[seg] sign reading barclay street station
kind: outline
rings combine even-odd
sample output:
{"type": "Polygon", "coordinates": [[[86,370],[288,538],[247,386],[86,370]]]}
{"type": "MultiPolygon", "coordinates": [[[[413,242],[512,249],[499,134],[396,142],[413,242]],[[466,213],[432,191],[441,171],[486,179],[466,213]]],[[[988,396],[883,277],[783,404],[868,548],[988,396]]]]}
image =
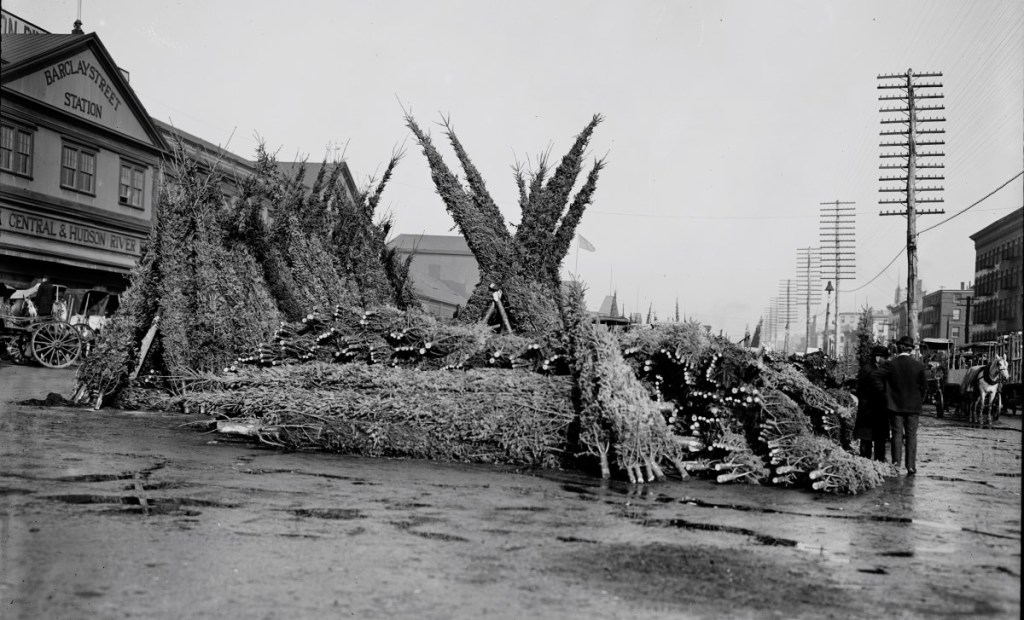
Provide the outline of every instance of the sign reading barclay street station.
{"type": "Polygon", "coordinates": [[[141,238],[115,233],[111,231],[79,224],[66,219],[44,216],[4,207],[0,209],[0,233],[9,232],[55,241],[100,249],[137,257],[141,255],[141,238]]]}
{"type": "Polygon", "coordinates": [[[115,112],[120,108],[121,102],[110,82],[99,68],[87,60],[80,58],[76,60],[65,60],[44,71],[46,85],[50,86],[69,77],[80,76],[94,83],[103,97],[103,102],[95,102],[78,95],[73,92],[64,92],[63,106],[102,120],[104,105],[109,104],[115,112]]]}
{"type": "Polygon", "coordinates": [[[44,66],[36,72],[6,82],[5,87],[19,92],[77,116],[146,142],[152,141],[127,101],[130,96],[124,93],[122,83],[115,75],[113,79],[107,70],[109,63],[104,63],[90,50],[84,50],[78,53],[44,66]]]}

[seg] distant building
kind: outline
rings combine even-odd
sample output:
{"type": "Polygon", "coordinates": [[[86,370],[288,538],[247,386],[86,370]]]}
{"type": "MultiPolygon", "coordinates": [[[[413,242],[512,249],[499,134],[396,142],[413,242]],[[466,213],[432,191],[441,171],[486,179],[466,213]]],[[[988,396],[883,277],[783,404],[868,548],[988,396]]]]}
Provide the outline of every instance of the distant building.
{"type": "Polygon", "coordinates": [[[975,244],[976,259],[974,293],[971,312],[970,341],[975,342],[991,340],[1008,333],[1021,331],[1024,318],[1024,293],[1022,260],[1024,241],[1024,208],[1020,208],[970,236],[975,244]]]}
{"type": "MultiPolygon", "coordinates": [[[[856,355],[858,343],[859,326],[863,312],[842,312],[838,314],[839,336],[838,356],[856,355]]],[[[891,341],[891,319],[888,312],[873,310],[870,321],[872,337],[875,341],[886,343],[891,341]]]]}
{"type": "Polygon", "coordinates": [[[0,66],[2,89],[0,140],[0,279],[19,288],[44,275],[59,286],[123,291],[128,282],[126,277],[137,261],[151,229],[161,161],[166,149],[164,138],[97,34],[50,34],[18,25],[5,11],[0,66]]]}
{"type": "Polygon", "coordinates": [[[967,299],[972,296],[972,291],[961,283],[961,289],[951,290],[942,289],[925,295],[922,300],[922,310],[919,316],[919,332],[921,338],[943,338],[953,340],[956,346],[966,344],[967,299]]]}
{"type": "MultiPolygon", "coordinates": [[[[889,314],[890,336],[890,340],[894,341],[906,335],[907,321],[907,298],[905,290],[901,286],[897,286],[895,292],[893,305],[887,306],[889,314]]],[[[915,285],[915,311],[919,316],[922,308],[924,292],[922,285],[922,281],[918,279],[915,285]]],[[[912,336],[915,340],[919,338],[919,334],[913,334],[912,336]]]]}
{"type": "Polygon", "coordinates": [[[480,279],[478,264],[463,236],[458,235],[422,235],[400,234],[387,244],[395,249],[401,259],[411,256],[410,274],[415,292],[426,310],[438,316],[450,318],[459,307],[464,307],[480,279]]]}
{"type": "MultiPolygon", "coordinates": [[[[116,65],[98,36],[76,27],[72,34],[52,34],[3,10],[0,73],[2,88],[0,140],[0,281],[22,288],[44,275],[60,287],[93,289],[115,294],[122,292],[152,228],[161,182],[173,183],[175,146],[205,170],[217,170],[226,201],[238,197],[242,182],[255,171],[255,163],[189,133],[150,117],[128,82],[128,73],[116,65]]],[[[306,167],[305,185],[310,188],[322,164],[283,162],[280,169],[292,175],[301,164],[306,167]]],[[[340,178],[350,198],[359,195],[346,164],[340,161],[340,178]]]]}

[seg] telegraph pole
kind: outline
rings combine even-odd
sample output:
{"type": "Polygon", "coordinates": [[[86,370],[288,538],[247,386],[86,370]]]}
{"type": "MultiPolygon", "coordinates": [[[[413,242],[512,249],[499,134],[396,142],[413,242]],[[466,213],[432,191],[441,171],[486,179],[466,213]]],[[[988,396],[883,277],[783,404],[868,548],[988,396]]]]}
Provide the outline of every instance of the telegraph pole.
{"type": "Polygon", "coordinates": [[[780,280],[779,288],[780,302],[784,303],[784,308],[780,308],[779,315],[779,320],[784,326],[784,330],[783,352],[788,353],[789,340],[791,323],[794,317],[792,279],[780,280]]]}
{"type": "MultiPolygon", "coordinates": [[[[840,311],[839,296],[841,281],[855,279],[855,217],[854,202],[836,200],[821,203],[820,225],[821,265],[821,275],[835,282],[835,290],[834,337],[836,357],[838,360],[839,348],[839,315],[840,311]]],[[[825,324],[826,332],[829,326],[825,324]]]]}
{"type": "Polygon", "coordinates": [[[918,193],[943,191],[941,186],[917,186],[917,181],[943,181],[942,173],[918,175],[918,170],[942,170],[944,165],[933,160],[945,155],[940,151],[919,151],[918,147],[941,146],[945,144],[941,137],[946,131],[940,128],[920,129],[919,124],[944,122],[946,118],[918,116],[918,112],[930,112],[944,110],[944,105],[924,105],[919,102],[925,99],[941,99],[944,95],[928,90],[942,87],[941,83],[919,82],[915,79],[942,78],[942,73],[915,73],[910,68],[903,74],[878,75],[878,90],[900,90],[896,95],[880,94],[879,101],[897,101],[896,107],[882,107],[880,113],[896,116],[882,118],[882,124],[898,124],[904,126],[893,130],[883,130],[880,134],[883,138],[896,136],[898,141],[879,143],[882,149],[896,149],[896,152],[882,152],[880,158],[902,158],[902,163],[880,165],[880,169],[897,171],[894,176],[880,176],[880,192],[896,192],[904,195],[894,199],[880,199],[878,204],[895,204],[903,206],[901,210],[880,212],[881,216],[901,215],[907,217],[907,237],[906,246],[908,259],[907,310],[907,334],[916,339],[918,330],[918,318],[916,314],[917,248],[916,219],[918,215],[943,214],[943,209],[917,209],[918,203],[942,203],[943,198],[917,197],[918,193]]]}
{"type": "Polygon", "coordinates": [[[964,328],[964,344],[970,344],[970,331],[971,311],[973,299],[973,293],[972,295],[968,295],[961,299],[956,301],[956,305],[959,307],[965,307],[964,328]]]}
{"type": "Polygon", "coordinates": [[[797,248],[797,297],[804,297],[806,317],[805,354],[810,346],[811,340],[811,307],[820,303],[821,288],[820,283],[820,254],[818,248],[797,248]]]}

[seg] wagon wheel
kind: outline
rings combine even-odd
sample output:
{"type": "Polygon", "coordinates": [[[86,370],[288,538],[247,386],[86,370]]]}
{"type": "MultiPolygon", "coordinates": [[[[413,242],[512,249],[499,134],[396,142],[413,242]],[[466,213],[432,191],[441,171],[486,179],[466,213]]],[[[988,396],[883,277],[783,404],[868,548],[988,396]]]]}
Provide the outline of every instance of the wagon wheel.
{"type": "Polygon", "coordinates": [[[32,335],[30,348],[33,357],[43,365],[52,368],[64,368],[78,359],[82,346],[81,339],[77,330],[69,324],[62,322],[47,322],[39,326],[32,335]]]}
{"type": "Polygon", "coordinates": [[[11,338],[2,343],[6,353],[14,364],[25,364],[32,360],[29,351],[29,339],[26,334],[22,334],[11,338]]]}
{"type": "Polygon", "coordinates": [[[97,333],[86,323],[79,323],[74,325],[74,327],[78,333],[82,343],[82,354],[87,356],[91,350],[97,333]]]}

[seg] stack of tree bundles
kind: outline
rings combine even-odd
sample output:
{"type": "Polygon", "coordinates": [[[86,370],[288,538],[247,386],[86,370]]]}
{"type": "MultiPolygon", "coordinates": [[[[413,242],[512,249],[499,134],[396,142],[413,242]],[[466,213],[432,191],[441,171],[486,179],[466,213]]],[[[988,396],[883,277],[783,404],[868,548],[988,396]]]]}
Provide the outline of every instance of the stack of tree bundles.
{"type": "MultiPolygon", "coordinates": [[[[816,433],[823,435],[845,447],[849,446],[851,442],[856,413],[855,407],[841,404],[836,397],[813,383],[791,363],[782,361],[766,366],[760,374],[765,387],[779,390],[797,402],[805,413],[810,417],[816,433]]],[[[847,393],[843,400],[852,405],[852,400],[847,393]]]]}
{"type": "Polygon", "coordinates": [[[695,322],[624,333],[622,340],[625,355],[654,397],[664,402],[662,410],[677,442],[687,446],[682,467],[696,475],[709,475],[721,483],[748,483],[803,487],[820,491],[855,493],[879,485],[885,476],[896,475],[893,468],[851,455],[845,449],[853,423],[852,398],[840,390],[827,391],[817,386],[785,360],[767,360],[711,335],[695,322]]]}
{"type": "Polygon", "coordinates": [[[483,369],[461,372],[423,371],[410,368],[377,365],[312,363],[265,369],[246,369],[220,376],[209,375],[182,398],[187,409],[250,423],[261,441],[281,447],[378,456],[390,456],[534,466],[557,466],[566,444],[567,428],[574,418],[570,379],[533,373],[483,369]]]}
{"type": "Polygon", "coordinates": [[[801,408],[781,390],[770,389],[765,393],[763,414],[759,438],[768,451],[772,483],[784,486],[809,486],[815,490],[834,493],[858,493],[882,484],[884,477],[897,475],[895,467],[889,464],[867,459],[851,454],[828,438],[814,435],[811,421],[801,408]]]}
{"type": "Polygon", "coordinates": [[[421,311],[405,311],[384,306],[367,311],[337,307],[332,314],[318,312],[310,313],[300,321],[281,324],[270,340],[259,344],[250,352],[236,359],[232,369],[245,365],[272,367],[316,361],[339,363],[382,363],[394,366],[414,366],[424,369],[523,368],[549,374],[568,374],[567,362],[557,334],[539,335],[531,338],[509,334],[496,334],[482,323],[472,324],[445,323],[421,311]]]}

